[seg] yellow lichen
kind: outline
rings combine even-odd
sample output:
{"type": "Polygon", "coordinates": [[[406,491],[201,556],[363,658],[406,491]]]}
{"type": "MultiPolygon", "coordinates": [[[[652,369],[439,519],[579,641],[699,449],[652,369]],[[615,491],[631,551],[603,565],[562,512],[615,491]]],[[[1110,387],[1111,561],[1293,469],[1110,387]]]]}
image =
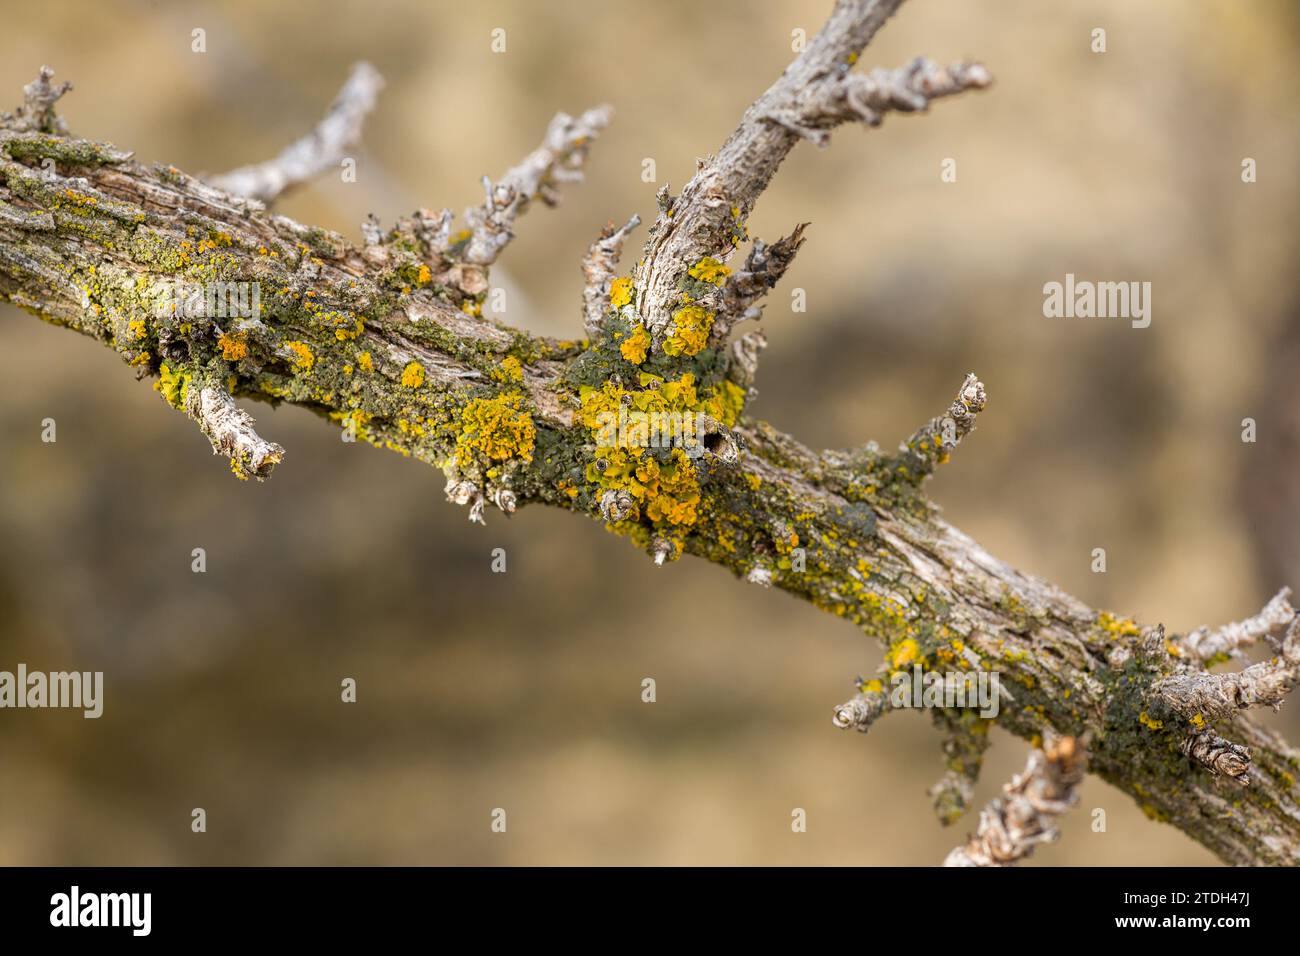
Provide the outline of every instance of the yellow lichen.
{"type": "Polygon", "coordinates": [[[364,371],[373,373],[374,369],[371,353],[367,351],[359,353],[357,357],[359,367],[364,371]]]}
{"type": "Polygon", "coordinates": [[[188,387],[191,379],[189,374],[179,369],[173,370],[167,363],[163,363],[160,368],[160,380],[153,386],[172,407],[183,410],[188,387]]]}
{"type": "Polygon", "coordinates": [[[891,648],[889,655],[889,662],[891,667],[896,670],[901,669],[919,659],[920,655],[919,643],[914,639],[909,637],[900,641],[891,648]]]}
{"type": "Polygon", "coordinates": [[[536,431],[523,395],[517,391],[490,398],[474,399],[462,412],[460,423],[461,427],[456,439],[456,460],[462,467],[470,465],[477,457],[499,462],[515,458],[531,463],[536,431]]]}
{"type": "Polygon", "coordinates": [[[335,411],[329,413],[330,419],[338,422],[346,428],[350,426],[354,434],[364,437],[363,431],[364,427],[374,417],[369,413],[359,408],[346,411],[335,411]]]}
{"type": "Polygon", "coordinates": [[[403,370],[401,377],[401,385],[411,388],[418,388],[424,383],[425,377],[425,369],[420,363],[413,361],[407,364],[403,370]]]}
{"type": "Polygon", "coordinates": [[[1108,612],[1102,611],[1099,616],[1096,624],[1114,638],[1127,637],[1135,637],[1140,635],[1140,629],[1136,623],[1130,619],[1120,618],[1108,612]]]}
{"type": "Polygon", "coordinates": [[[729,380],[723,380],[714,389],[712,396],[704,402],[703,410],[727,427],[731,427],[736,424],[744,407],[746,395],[745,389],[729,380]]]}
{"type": "Polygon", "coordinates": [[[637,323],[634,329],[620,345],[620,352],[623,358],[633,364],[638,365],[645,360],[651,340],[647,331],[642,323],[637,323]]]}
{"type": "Polygon", "coordinates": [[[500,363],[500,377],[503,381],[518,383],[522,382],[524,378],[522,364],[518,358],[514,356],[506,356],[500,363]]]}
{"type": "Polygon", "coordinates": [[[308,345],[300,341],[287,341],[283,343],[293,354],[294,365],[300,370],[306,372],[311,370],[315,362],[315,357],[308,345]]]}
{"type": "Polygon", "coordinates": [[[672,331],[663,344],[663,349],[666,354],[675,356],[679,355],[694,356],[706,346],[715,315],[701,306],[694,304],[687,304],[674,312],[672,317],[673,323],[672,331]]]}
{"type": "Polygon", "coordinates": [[[697,517],[696,508],[700,499],[700,489],[691,461],[682,448],[673,448],[671,462],[661,466],[653,459],[647,458],[636,471],[636,481],[658,481],[657,493],[650,497],[645,513],[652,521],[662,521],[675,525],[689,525],[694,523],[697,517]]]}
{"type": "Polygon", "coordinates": [[[351,323],[337,324],[334,329],[335,338],[339,341],[346,341],[358,338],[364,331],[364,321],[361,319],[355,319],[351,323]]]}
{"type": "Polygon", "coordinates": [[[731,272],[729,268],[716,259],[710,256],[706,256],[688,269],[688,275],[700,281],[719,286],[731,272]]]}
{"type": "Polygon", "coordinates": [[[704,415],[728,425],[734,424],[743,400],[744,391],[725,381],[705,389],[697,388],[694,373],[686,372],[674,381],[642,371],[635,389],[608,382],[598,388],[584,386],[579,389],[580,406],[576,421],[594,432],[595,453],[586,466],[585,477],[601,493],[610,490],[625,491],[636,505],[619,524],[634,536],[648,530],[637,523],[642,515],[659,526],[662,535],[698,521],[701,493],[694,463],[684,448],[685,440],[695,440],[695,416],[704,415]],[[677,416],[682,431],[676,438],[670,436],[671,452],[650,452],[651,432],[646,420],[651,415],[671,421],[677,416]]]}
{"type": "Polygon", "coordinates": [[[1163,727],[1163,721],[1152,718],[1144,709],[1139,716],[1139,723],[1147,727],[1152,730],[1157,730],[1163,727]]]}
{"type": "Polygon", "coordinates": [[[632,300],[632,281],[630,277],[618,277],[611,283],[610,292],[610,303],[613,308],[618,309],[630,304],[632,300]]]}

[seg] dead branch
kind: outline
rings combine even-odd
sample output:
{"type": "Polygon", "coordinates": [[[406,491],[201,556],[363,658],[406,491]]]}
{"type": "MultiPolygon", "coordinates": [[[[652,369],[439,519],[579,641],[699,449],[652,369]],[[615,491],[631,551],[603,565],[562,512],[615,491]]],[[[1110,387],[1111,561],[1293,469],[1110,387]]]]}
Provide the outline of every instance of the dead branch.
{"type": "Polygon", "coordinates": [[[209,177],[209,183],[222,191],[271,203],[290,189],[340,164],[348,150],[359,143],[364,119],[373,109],[384,81],[369,63],[361,62],[353,66],[349,77],[325,116],[312,131],[288,146],[272,159],[262,163],[244,166],[225,174],[209,177]]]}
{"type": "MultiPolygon", "coordinates": [[[[507,514],[534,502],[589,516],[665,565],[688,553],[728,568],[739,578],[781,589],[851,622],[888,652],[880,685],[865,684],[833,714],[836,727],[865,730],[891,708],[884,682],[897,671],[961,668],[1004,675],[999,725],[1022,738],[1053,741],[984,813],[975,839],[949,859],[961,863],[1010,863],[1050,836],[1084,769],[1079,739],[1090,736],[1089,768],[1231,863],[1300,864],[1300,755],[1243,714],[1254,705],[1277,706],[1300,674],[1297,628],[1285,591],[1255,618],[1169,640],[1161,628],[1087,606],[1059,588],[1006,565],[942,519],[921,483],[968,434],[988,402],[980,379],[968,374],[946,414],[927,422],[892,456],[874,444],[819,453],[745,413],[765,339],[756,330],[728,343],[733,325],[756,314],[803,240],[802,226],[769,247],[756,242],[738,272],[725,264],[746,239],[748,214],[790,149],[845,122],[875,123],[886,111],[920,112],[936,97],[988,86],[990,74],[976,63],[854,73],[861,51],[902,0],[838,0],[825,27],[676,197],[660,192],[660,211],[633,276],[613,275],[630,225],[604,234],[586,258],[583,321],[589,340],[552,340],[482,319],[488,274],[524,210],[578,176],[589,144],[610,119],[607,107],[552,121],[542,146],[493,184],[457,231],[450,211],[421,209],[386,230],[370,218],[359,242],[270,213],[251,193],[271,198],[347,140],[367,97],[343,95],[320,130],[239,196],[168,166],[140,164],[129,153],[70,135],[53,107],[68,88],[44,68],[16,112],[0,119],[0,296],[31,313],[100,341],[194,421],[239,477],[265,478],[285,450],[259,436],[236,398],[299,404],[374,446],[397,451],[443,471],[447,497],[482,522],[489,504],[507,514]],[[1210,674],[1206,665],[1270,635],[1289,623],[1278,657],[1232,674],[1210,674]],[[699,421],[699,444],[651,445],[632,414],[699,421]],[[204,307],[189,309],[192,286],[204,307]]],[[[952,819],[966,806],[983,751],[970,714],[959,709],[943,717],[950,772],[934,791],[940,816],[952,819]]]]}
{"type": "Polygon", "coordinates": [[[1043,747],[1032,752],[1025,770],[1004,787],[1002,796],[994,799],[981,813],[978,829],[966,845],[953,850],[943,864],[947,867],[979,867],[1010,866],[1031,855],[1036,846],[1059,838],[1055,820],[1077,804],[1076,788],[1083,778],[1086,770],[1086,754],[1083,745],[1069,736],[1045,742],[1043,747]]]}

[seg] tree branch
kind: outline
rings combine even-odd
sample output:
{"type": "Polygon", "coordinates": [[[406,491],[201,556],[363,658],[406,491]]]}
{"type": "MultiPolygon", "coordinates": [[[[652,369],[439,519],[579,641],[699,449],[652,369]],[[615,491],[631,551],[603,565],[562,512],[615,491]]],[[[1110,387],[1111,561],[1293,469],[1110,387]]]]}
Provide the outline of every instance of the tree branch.
{"type": "Polygon", "coordinates": [[[1009,866],[1029,856],[1038,844],[1054,841],[1060,837],[1054,821],[1077,803],[1076,787],[1083,779],[1086,767],[1086,754],[1083,746],[1072,737],[1049,741],[1032,752],[1025,770],[1004,787],[1002,796],[993,800],[981,813],[978,830],[966,845],[953,850],[943,864],[947,867],[982,867],[1009,866]]]}
{"type": "Polygon", "coordinates": [[[956,63],[944,68],[923,57],[918,57],[905,67],[893,70],[875,69],[864,75],[846,73],[820,85],[813,96],[791,107],[779,107],[761,115],[762,119],[777,124],[820,147],[828,146],[830,139],[829,130],[846,122],[861,121],[872,127],[879,126],[886,111],[924,112],[932,100],[972,89],[984,88],[992,83],[991,76],[982,64],[956,63]]]}
{"type": "Polygon", "coordinates": [[[252,477],[264,479],[285,454],[281,445],[265,441],[254,430],[255,421],[249,414],[237,407],[232,398],[219,383],[209,381],[193,385],[187,391],[185,411],[194,419],[211,442],[214,454],[225,454],[229,459],[234,473],[243,480],[252,477]]]}
{"type": "Polygon", "coordinates": [[[607,126],[612,116],[612,107],[603,105],[587,111],[576,119],[564,113],[557,114],[549,125],[543,143],[520,163],[506,172],[496,184],[484,176],[485,202],[466,211],[464,216],[472,234],[461,256],[465,261],[480,265],[491,265],[514,234],[511,230],[515,219],[526,211],[535,199],[554,207],[559,201],[559,184],[580,182],[583,178],[581,169],[589,145],[607,126]]]}
{"type": "Polygon", "coordinates": [[[360,141],[364,119],[373,109],[384,80],[369,63],[361,62],[353,66],[348,79],[324,117],[311,132],[289,145],[274,158],[262,163],[244,166],[224,174],[207,178],[214,187],[230,194],[257,199],[268,204],[272,203],[288,190],[340,164],[346,153],[360,141]]]}
{"type": "Polygon", "coordinates": [[[935,721],[945,732],[943,747],[947,762],[944,775],[929,791],[935,812],[944,826],[954,823],[968,811],[983,763],[983,756],[989,745],[989,721],[982,718],[973,710],[939,710],[934,712],[935,721]]]}
{"type": "Polygon", "coordinates": [[[55,72],[48,66],[42,66],[35,81],[23,87],[24,103],[12,114],[0,114],[0,121],[13,130],[62,134],[67,134],[66,124],[55,113],[54,104],[64,95],[74,89],[69,81],[56,85],[50,82],[55,72]]]}
{"type": "Polygon", "coordinates": [[[760,300],[779,283],[804,241],[803,233],[808,224],[800,223],[791,233],[769,246],[758,239],[754,242],[742,270],[728,277],[722,292],[721,307],[714,321],[711,338],[715,342],[725,342],[733,326],[743,320],[760,318],[761,314],[760,300]]]}
{"type": "Polygon", "coordinates": [[[618,264],[627,237],[640,223],[640,216],[634,215],[620,228],[609,222],[597,240],[590,246],[583,263],[583,271],[585,282],[583,294],[584,306],[584,327],[588,336],[594,339],[604,331],[604,320],[611,307],[610,295],[618,264]]]}
{"type": "Polygon", "coordinates": [[[974,428],[976,416],[986,408],[987,400],[984,387],[974,373],[968,373],[957,395],[945,415],[931,419],[900,446],[899,464],[914,481],[918,482],[931,474],[936,466],[947,462],[952,451],[974,428]]]}
{"type": "Polygon", "coordinates": [[[860,690],[854,697],[834,709],[833,724],[840,729],[854,729],[865,734],[878,718],[889,712],[890,708],[888,694],[878,687],[873,689],[863,688],[859,680],[860,690]]]}
{"type": "Polygon", "coordinates": [[[746,235],[745,223],[753,206],[788,153],[801,138],[841,122],[863,118],[853,108],[854,102],[888,108],[896,103],[917,111],[931,97],[989,85],[991,78],[978,64],[960,65],[943,72],[919,60],[906,70],[849,79],[849,71],[873,36],[900,5],[901,0],[839,0],[825,26],[774,84],[749,107],[740,123],[716,155],[702,165],[677,198],[663,202],[636,278],[637,309],[656,346],[666,337],[689,269],[706,260],[726,261],[746,235]]]}
{"type": "Polygon", "coordinates": [[[1296,613],[1290,602],[1291,588],[1283,588],[1272,598],[1258,614],[1238,622],[1234,622],[1213,630],[1204,627],[1193,630],[1179,640],[1179,646],[1198,659],[1207,662],[1223,656],[1240,656],[1241,649],[1250,646],[1291,622],[1296,613]]]}
{"type": "MultiPolygon", "coordinates": [[[[846,116],[848,96],[918,107],[899,90],[939,83],[928,67],[875,85],[875,100],[847,69],[900,0],[839,0],[828,24],[675,201],[666,195],[635,280],[604,305],[615,249],[600,250],[584,302],[590,341],[552,340],[482,319],[488,266],[507,243],[515,217],[573,173],[608,112],[555,120],[542,147],[500,180],[461,237],[451,231],[451,213],[421,210],[386,232],[370,221],[361,243],[269,213],[260,202],[226,193],[172,167],[143,165],[110,146],[68,136],[52,107],[60,93],[44,70],[17,113],[0,121],[0,298],[111,347],[139,377],[152,376],[165,402],[192,417],[240,476],[264,477],[284,451],[257,436],[236,397],[301,404],[362,440],[440,468],[448,496],[480,521],[489,505],[507,513],[536,502],[589,516],[664,564],[690,553],[846,619],[885,646],[885,678],[901,670],[997,672],[1006,689],[996,721],[1022,739],[1091,738],[1089,766],[1158,819],[1172,823],[1231,863],[1300,864],[1300,754],[1244,716],[1243,707],[1278,702],[1297,674],[1294,622],[1279,658],[1230,676],[1206,670],[1208,648],[1236,648],[1281,624],[1281,603],[1234,630],[1182,639],[1086,605],[1054,586],[1007,566],[943,520],[919,482],[970,430],[987,400],[979,379],[968,375],[947,415],[929,422],[894,456],[873,444],[819,453],[745,413],[763,337],[753,331],[728,347],[719,333],[750,311],[798,246],[801,233],[755,252],[734,277],[722,261],[742,238],[749,209],[799,135],[765,117],[794,114],[810,129],[846,116]]],[[[968,858],[1009,859],[1051,827],[1046,812],[1063,801],[1074,772],[1062,744],[1020,781],[995,815],[1005,839],[966,851],[968,858]]],[[[862,684],[859,695],[835,710],[836,726],[864,729],[889,709],[882,690],[862,684]]],[[[978,762],[966,736],[958,738],[959,793],[978,762]]],[[[963,82],[976,87],[981,71],[966,67],[963,82]]]]}
{"type": "Polygon", "coordinates": [[[1300,679],[1300,619],[1294,613],[1279,657],[1252,665],[1239,672],[1215,675],[1202,670],[1187,669],[1158,681],[1152,688],[1152,693],[1169,707],[1193,721],[1220,720],[1233,715],[1236,711],[1258,706],[1278,707],[1300,679]]]}

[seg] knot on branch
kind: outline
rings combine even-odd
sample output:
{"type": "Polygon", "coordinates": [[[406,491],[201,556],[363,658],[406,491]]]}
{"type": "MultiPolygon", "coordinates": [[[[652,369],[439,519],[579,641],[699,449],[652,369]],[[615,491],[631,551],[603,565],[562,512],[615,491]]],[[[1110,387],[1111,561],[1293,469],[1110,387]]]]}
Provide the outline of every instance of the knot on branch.
{"type": "Polygon", "coordinates": [[[602,518],[608,522],[616,522],[628,519],[635,519],[639,514],[639,508],[635,499],[628,491],[621,489],[608,489],[603,494],[599,502],[599,507],[602,518]]]}
{"type": "MultiPolygon", "coordinates": [[[[506,516],[514,514],[518,506],[518,496],[512,488],[499,484],[484,491],[477,483],[459,477],[453,473],[447,480],[444,490],[447,500],[452,503],[460,506],[469,505],[468,521],[486,526],[484,514],[488,499],[506,516]]],[[[450,466],[454,472],[454,466],[450,466]]]]}
{"type": "Polygon", "coordinates": [[[1249,786],[1249,770],[1251,763],[1251,755],[1248,748],[1231,742],[1208,731],[1189,735],[1180,746],[1184,754],[1206,767],[1212,774],[1226,776],[1243,786],[1249,786]]]}

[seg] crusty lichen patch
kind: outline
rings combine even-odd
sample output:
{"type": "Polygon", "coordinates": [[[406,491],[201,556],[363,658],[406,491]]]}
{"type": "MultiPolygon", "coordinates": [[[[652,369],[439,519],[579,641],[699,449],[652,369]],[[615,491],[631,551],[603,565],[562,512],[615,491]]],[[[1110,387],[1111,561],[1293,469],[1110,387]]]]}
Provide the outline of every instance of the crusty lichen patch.
{"type": "Polygon", "coordinates": [[[227,361],[236,361],[246,358],[249,353],[246,335],[237,333],[235,334],[223,334],[218,337],[218,346],[221,350],[222,358],[227,361]]]}
{"type": "Polygon", "coordinates": [[[620,277],[613,280],[610,289],[610,303],[613,309],[620,309],[632,302],[633,294],[633,286],[631,277],[620,277]]]}
{"type": "Polygon", "coordinates": [[[706,256],[692,266],[688,271],[689,276],[700,281],[719,286],[731,272],[730,268],[711,256],[706,256]]]}
{"type": "Polygon", "coordinates": [[[736,423],[744,403],[744,390],[726,380],[704,388],[697,387],[695,373],[685,372],[671,381],[649,372],[640,372],[635,387],[607,381],[599,387],[580,386],[577,422],[589,430],[595,447],[582,475],[591,490],[588,500],[598,504],[614,491],[620,504],[616,513],[605,515],[611,526],[643,546],[653,534],[669,545],[674,555],[681,553],[683,537],[698,521],[703,498],[698,457],[696,422],[710,419],[730,428],[736,423]],[[650,422],[677,424],[681,429],[671,443],[651,439],[650,422]]]}
{"type": "Polygon", "coordinates": [[[536,436],[536,429],[524,397],[520,392],[509,392],[490,398],[481,398],[471,401],[463,410],[455,446],[455,455],[458,466],[466,467],[482,460],[489,462],[502,462],[513,459],[531,463],[536,436]]]}
{"type": "Polygon", "coordinates": [[[291,352],[294,366],[301,372],[310,372],[315,363],[315,355],[310,347],[305,342],[294,340],[284,342],[285,347],[291,352]]]}
{"type": "Polygon", "coordinates": [[[707,345],[715,314],[698,304],[689,303],[673,312],[671,331],[663,343],[663,351],[670,356],[695,356],[707,345]]]}
{"type": "Polygon", "coordinates": [[[411,361],[404,368],[400,380],[402,385],[408,388],[418,388],[425,382],[425,371],[423,366],[419,362],[411,361]]]}
{"type": "Polygon", "coordinates": [[[642,323],[637,323],[630,334],[620,343],[620,353],[624,359],[635,365],[639,365],[645,360],[651,341],[649,334],[642,323]]]}

